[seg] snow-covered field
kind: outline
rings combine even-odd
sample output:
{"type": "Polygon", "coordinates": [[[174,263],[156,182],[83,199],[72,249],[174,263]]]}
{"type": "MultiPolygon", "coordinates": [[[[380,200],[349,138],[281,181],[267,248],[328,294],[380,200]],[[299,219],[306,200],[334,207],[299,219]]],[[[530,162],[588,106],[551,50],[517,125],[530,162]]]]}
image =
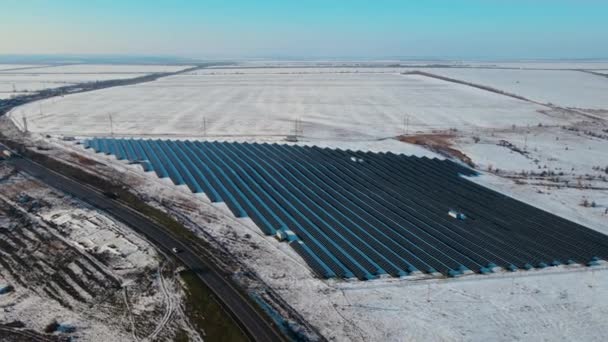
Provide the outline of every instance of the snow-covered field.
{"type": "Polygon", "coordinates": [[[0,64],[0,72],[7,70],[16,69],[35,68],[42,67],[42,65],[19,64],[0,64]]]}
{"type": "Polygon", "coordinates": [[[425,131],[436,129],[467,129],[505,127],[513,125],[563,124],[563,119],[538,112],[549,108],[465,86],[416,75],[332,73],[328,74],[283,74],[179,75],[148,83],[66,96],[60,99],[50,99],[41,103],[44,115],[40,117],[39,102],[15,108],[10,115],[18,122],[26,115],[30,131],[81,135],[106,134],[110,132],[109,116],[112,115],[114,134],[201,136],[204,132],[209,136],[285,136],[293,133],[295,119],[300,119],[303,136],[313,139],[374,139],[393,136],[404,132],[425,131]]]}
{"type": "MultiPolygon", "coordinates": [[[[135,74],[145,74],[161,72],[172,72],[182,70],[191,66],[173,65],[129,65],[107,64],[74,64],[72,65],[66,65],[47,67],[33,67],[22,71],[28,73],[43,73],[66,74],[77,73],[88,74],[99,73],[118,74],[122,73],[135,74]]],[[[2,70],[2,65],[0,65],[0,70],[2,70]]]]}
{"type": "MultiPolygon", "coordinates": [[[[276,141],[293,132],[295,118],[302,119],[303,144],[435,156],[433,152],[392,139],[378,139],[408,132],[457,129],[441,133],[453,135],[453,147],[469,156],[483,174],[473,180],[506,194],[599,231],[608,233],[608,172],[608,125],[605,120],[581,116],[573,112],[534,104],[474,88],[421,76],[400,75],[406,68],[256,68],[267,62],[254,62],[255,68],[214,68],[137,85],[76,94],[19,107],[10,114],[17,125],[26,114],[30,131],[83,135],[108,134],[111,114],[114,132],[120,135],[199,137],[253,141],[276,141]],[[585,199],[595,207],[580,205],[585,199]]],[[[501,271],[492,275],[472,275],[454,279],[429,278],[380,279],[366,282],[315,279],[304,261],[288,246],[262,234],[250,219],[235,219],[224,206],[211,204],[204,196],[194,195],[184,186],[177,187],[110,156],[89,153],[80,146],[58,140],[40,142],[52,146],[56,155],[68,159],[75,151],[99,162],[94,172],[131,183],[134,191],[179,217],[186,217],[200,235],[223,247],[257,275],[330,340],[377,341],[515,341],[605,341],[608,312],[608,265],[593,267],[572,266],[511,273],[501,271]]],[[[494,87],[538,101],[564,106],[607,109],[601,76],[569,71],[454,69],[424,68],[428,72],[494,87]]],[[[546,69],[593,69],[605,67],[599,62],[540,63],[534,61],[515,63],[485,63],[489,66],[546,69]]]]}
{"type": "Polygon", "coordinates": [[[458,67],[499,68],[534,69],[560,69],[564,70],[571,69],[596,70],[608,70],[608,60],[518,60],[490,61],[468,60],[442,60],[408,59],[404,60],[396,59],[388,60],[316,60],[312,61],[308,60],[293,60],[289,61],[279,60],[268,60],[246,61],[239,63],[239,67],[248,68],[279,67],[307,67],[368,66],[380,67],[394,65],[399,65],[407,67],[415,66],[420,67],[435,65],[458,67]]]}
{"type": "Polygon", "coordinates": [[[17,92],[34,92],[44,89],[48,89],[81,83],[90,82],[102,81],[114,79],[125,79],[139,77],[145,74],[135,74],[137,73],[127,74],[53,74],[34,74],[12,73],[0,73],[0,92],[5,93],[9,93],[14,90],[17,92]]]}
{"type": "Polygon", "coordinates": [[[85,64],[58,66],[26,65],[22,65],[0,64],[0,99],[5,99],[25,93],[30,93],[39,91],[45,89],[49,89],[81,83],[101,81],[117,79],[125,79],[139,77],[150,73],[179,71],[188,68],[188,66],[162,65],[103,65],[85,64]]]}
{"type": "Polygon", "coordinates": [[[25,93],[17,92],[15,93],[11,91],[9,92],[4,92],[0,91],[0,100],[5,99],[10,99],[10,98],[22,95],[26,95],[29,93],[25,93]]]}
{"type": "Polygon", "coordinates": [[[564,107],[572,107],[586,109],[601,109],[608,110],[608,78],[603,77],[583,72],[563,70],[558,71],[550,70],[526,70],[492,69],[438,68],[434,69],[425,69],[426,72],[477,84],[488,86],[544,103],[550,103],[564,107]]]}
{"type": "Polygon", "coordinates": [[[608,235],[608,125],[597,122],[576,124],[566,127],[533,127],[521,129],[486,132],[479,132],[476,143],[471,136],[463,135],[454,138],[454,146],[473,160],[477,169],[497,173],[500,177],[482,177],[475,179],[484,185],[541,208],[602,232],[608,235]],[[586,199],[588,203],[587,207],[582,205],[586,199]]]}
{"type": "Polygon", "coordinates": [[[608,294],[608,270],[603,268],[598,270],[553,270],[549,272],[531,272],[527,274],[504,274],[494,277],[413,282],[401,281],[364,284],[339,284],[333,290],[333,299],[340,304],[334,308],[356,327],[363,340],[389,341],[605,341],[605,326],[608,322],[604,314],[608,312],[608,304],[599,299],[608,294]]]}
{"type": "Polygon", "coordinates": [[[481,62],[477,61],[471,62],[465,62],[464,64],[477,67],[495,67],[508,68],[548,70],[549,69],[557,69],[568,70],[566,69],[597,70],[608,69],[608,61],[604,60],[586,61],[568,61],[544,60],[536,61],[533,60],[529,61],[513,61],[491,62],[481,62]]]}
{"type": "MultiPolygon", "coordinates": [[[[237,64],[239,68],[270,68],[283,67],[296,68],[300,67],[304,68],[315,67],[355,67],[359,66],[372,67],[384,67],[392,65],[415,65],[419,66],[430,65],[440,63],[446,65],[460,65],[463,63],[459,61],[440,61],[418,60],[411,60],[403,61],[396,59],[386,59],[384,60],[255,60],[241,61],[237,64]]],[[[225,67],[220,66],[212,67],[220,69],[225,67]]]]}
{"type": "Polygon", "coordinates": [[[239,68],[227,67],[209,68],[201,69],[190,72],[184,75],[241,75],[258,74],[262,75],[267,74],[292,74],[296,75],[309,74],[375,74],[387,73],[398,74],[402,72],[414,70],[425,69],[423,68],[391,67],[380,66],[376,67],[358,67],[354,66],[344,67],[321,67],[317,66],[303,67],[286,67],[283,66],[279,67],[266,68],[260,67],[237,67],[239,68]]]}

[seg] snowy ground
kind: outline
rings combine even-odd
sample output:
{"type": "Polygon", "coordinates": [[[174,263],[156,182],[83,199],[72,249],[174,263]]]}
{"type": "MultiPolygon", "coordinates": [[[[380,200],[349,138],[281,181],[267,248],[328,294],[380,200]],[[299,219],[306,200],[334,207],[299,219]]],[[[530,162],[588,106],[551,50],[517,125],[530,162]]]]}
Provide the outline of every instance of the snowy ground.
{"type": "MultiPolygon", "coordinates": [[[[179,283],[169,269],[166,259],[151,245],[120,223],[80,202],[41,184],[0,164],[0,264],[0,287],[11,285],[15,290],[6,294],[0,294],[0,320],[2,324],[20,321],[24,328],[39,335],[99,341],[122,341],[159,338],[170,339],[177,329],[192,331],[180,306],[184,294],[179,283]],[[73,333],[47,331],[53,322],[75,328],[73,333]]],[[[0,332],[0,341],[8,336],[0,332]]]]}
{"type": "MultiPolygon", "coordinates": [[[[69,135],[104,134],[108,113],[114,117],[115,133],[193,138],[202,136],[202,117],[206,117],[206,134],[212,139],[233,139],[251,141],[280,141],[293,130],[293,119],[297,117],[303,120],[304,144],[436,156],[420,147],[380,138],[419,131],[458,128],[444,133],[453,135],[453,147],[469,156],[483,174],[475,181],[531,204],[608,234],[608,184],[605,179],[608,165],[608,126],[605,120],[588,118],[571,111],[536,105],[473,88],[420,76],[400,76],[401,69],[379,68],[371,74],[364,68],[236,69],[216,68],[139,85],[91,92],[43,102],[44,115],[40,116],[38,103],[22,107],[10,113],[17,124],[25,112],[33,132],[62,132],[69,135]],[[580,205],[586,200],[596,207],[580,205]]],[[[99,162],[93,171],[132,184],[133,190],[156,205],[186,221],[200,236],[225,249],[247,269],[252,270],[290,305],[330,340],[377,341],[427,340],[438,341],[573,341],[605,341],[608,316],[608,270],[606,264],[592,268],[573,266],[509,273],[501,271],[489,276],[473,275],[455,279],[431,278],[380,279],[366,282],[316,279],[301,258],[287,245],[265,236],[249,219],[235,219],[223,205],[212,205],[204,195],[193,195],[185,186],[177,186],[109,156],[94,154],[77,145],[56,139],[42,139],[38,133],[39,143],[53,148],[52,155],[76,163],[71,152],[82,154],[99,162]]],[[[486,63],[509,67],[547,69],[580,68],[581,62],[540,64],[534,61],[517,63],[486,63]]],[[[534,81],[542,89],[522,90],[521,95],[530,98],[552,84],[534,81]]],[[[599,63],[583,63],[586,70],[605,67],[599,63]]],[[[436,68],[425,70],[437,74],[436,68]]]]}
{"type": "Polygon", "coordinates": [[[548,108],[466,86],[421,76],[380,73],[376,74],[333,73],[329,74],[285,74],[179,75],[148,83],[71,95],[41,102],[44,115],[40,116],[40,103],[34,103],[14,109],[10,114],[18,123],[26,115],[30,131],[43,133],[62,133],[74,135],[108,134],[110,130],[109,115],[112,115],[114,134],[197,136],[285,136],[294,133],[294,119],[300,119],[303,136],[311,139],[360,140],[390,137],[404,132],[427,131],[438,129],[468,129],[542,124],[557,125],[567,122],[562,114],[553,115],[548,108]]]}
{"type": "Polygon", "coordinates": [[[536,69],[540,70],[547,69],[560,69],[564,70],[569,69],[594,70],[608,70],[608,61],[604,60],[586,61],[577,60],[569,61],[565,60],[561,61],[541,60],[537,61],[531,60],[529,61],[513,61],[491,62],[466,62],[466,64],[477,67],[498,67],[505,68],[528,69],[536,69]]]}
{"type": "Polygon", "coordinates": [[[17,69],[36,68],[43,67],[43,65],[38,65],[20,64],[0,64],[0,72],[7,70],[17,69]]]}
{"type": "MultiPolygon", "coordinates": [[[[384,60],[255,60],[241,61],[237,64],[239,68],[297,68],[324,67],[322,68],[345,67],[384,67],[398,65],[410,65],[425,66],[439,63],[447,65],[461,65],[463,62],[455,61],[440,61],[418,60],[411,60],[403,61],[396,59],[386,59],[384,60]]],[[[211,68],[220,69],[227,67],[217,66],[211,68]]]]}
{"type": "Polygon", "coordinates": [[[189,72],[183,75],[240,75],[257,74],[261,75],[268,74],[292,74],[296,75],[317,74],[380,74],[385,73],[398,74],[404,72],[413,70],[430,69],[430,68],[393,67],[380,66],[376,67],[363,66],[333,67],[321,67],[317,66],[301,67],[291,67],[283,66],[270,68],[238,66],[240,67],[227,67],[212,67],[189,72]]]}
{"type": "Polygon", "coordinates": [[[608,235],[608,123],[598,122],[584,122],[564,127],[532,127],[524,129],[478,132],[477,143],[471,136],[459,135],[454,139],[456,148],[471,158],[479,170],[494,173],[501,177],[480,177],[477,181],[499,191],[602,232],[608,235]],[[588,205],[583,205],[586,200],[588,205]]]}
{"type": "MultiPolygon", "coordinates": [[[[34,67],[22,71],[25,73],[45,74],[49,73],[58,74],[70,74],[74,73],[81,74],[118,74],[122,73],[133,74],[146,74],[162,72],[172,72],[182,70],[191,66],[171,65],[128,65],[106,64],[75,64],[73,65],[65,65],[48,67],[44,66],[38,68],[34,67]]],[[[4,69],[0,63],[0,70],[4,69]]]]}
{"type": "MultiPolygon", "coordinates": [[[[400,341],[417,340],[440,341],[532,341],[545,340],[572,341],[604,341],[604,327],[608,322],[608,304],[599,299],[608,296],[608,270],[605,265],[594,268],[574,266],[511,273],[502,271],[492,275],[476,275],[453,279],[427,277],[348,282],[340,280],[324,280],[313,278],[305,262],[288,246],[262,234],[250,219],[235,219],[225,206],[211,204],[204,195],[193,196],[184,186],[177,187],[149,173],[145,175],[138,167],[115,160],[112,156],[84,152],[81,147],[58,141],[54,146],[81,153],[105,165],[95,169],[105,174],[113,169],[126,182],[137,184],[133,189],[179,217],[188,217],[201,236],[221,245],[247,267],[254,271],[286,301],[330,340],[375,341],[400,341]]],[[[588,208],[560,202],[561,193],[554,195],[540,194],[525,187],[517,186],[510,180],[489,173],[478,179],[482,183],[519,196],[518,198],[532,202],[552,200],[542,207],[583,223],[591,223],[596,228],[606,230],[601,215],[588,217],[588,208]]],[[[65,151],[56,155],[69,156],[65,151]]]]}
{"type": "Polygon", "coordinates": [[[333,297],[338,304],[334,309],[341,312],[345,319],[353,323],[364,322],[358,331],[365,340],[390,341],[558,341],[601,341],[606,339],[604,327],[608,320],[604,317],[608,311],[608,304],[601,300],[608,292],[608,268],[595,269],[558,269],[547,272],[532,271],[527,274],[503,274],[481,278],[411,282],[401,281],[389,281],[363,285],[353,284],[342,284],[335,286],[333,297]]]}
{"type": "Polygon", "coordinates": [[[342,60],[310,61],[302,60],[280,61],[268,60],[246,61],[239,63],[239,67],[249,68],[276,67],[323,67],[366,66],[383,67],[393,65],[399,65],[409,67],[415,66],[419,67],[430,66],[473,67],[480,68],[504,68],[527,69],[561,69],[608,70],[608,60],[515,60],[493,61],[465,60],[427,60],[423,59],[415,60],[410,59],[404,60],[394,59],[392,60],[342,60]]]}
{"type": "Polygon", "coordinates": [[[180,71],[189,66],[155,65],[100,65],[86,64],[59,66],[24,65],[0,64],[0,100],[21,94],[71,85],[79,83],[132,78],[139,77],[150,73],[180,71]]]}
{"type": "Polygon", "coordinates": [[[80,83],[102,81],[116,79],[125,79],[143,76],[144,74],[131,73],[111,74],[55,74],[27,74],[14,72],[10,73],[0,73],[0,93],[9,93],[14,91],[19,92],[34,92],[44,89],[48,89],[66,86],[80,83]]]}
{"type": "Polygon", "coordinates": [[[499,69],[475,69],[444,68],[440,69],[425,69],[426,72],[477,84],[483,85],[525,97],[538,102],[549,103],[564,107],[572,107],[586,109],[604,109],[608,111],[608,78],[603,77],[584,72],[563,70],[558,71],[550,70],[521,70],[499,69]]]}
{"type": "Polygon", "coordinates": [[[0,90],[0,100],[5,99],[9,99],[18,96],[22,95],[26,95],[29,93],[16,92],[16,93],[11,91],[9,92],[1,92],[0,90]]]}

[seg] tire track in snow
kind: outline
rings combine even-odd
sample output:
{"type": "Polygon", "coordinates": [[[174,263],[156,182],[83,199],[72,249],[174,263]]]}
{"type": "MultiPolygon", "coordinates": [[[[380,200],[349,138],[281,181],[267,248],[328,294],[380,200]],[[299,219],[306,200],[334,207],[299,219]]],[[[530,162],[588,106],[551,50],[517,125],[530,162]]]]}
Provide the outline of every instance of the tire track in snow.
{"type": "Polygon", "coordinates": [[[167,288],[166,281],[162,273],[165,265],[161,265],[158,270],[159,284],[160,289],[163,296],[166,308],[164,314],[159,323],[155,329],[146,339],[151,340],[155,339],[158,335],[167,325],[171,319],[175,311],[176,306],[173,297],[169,292],[167,288]]]}

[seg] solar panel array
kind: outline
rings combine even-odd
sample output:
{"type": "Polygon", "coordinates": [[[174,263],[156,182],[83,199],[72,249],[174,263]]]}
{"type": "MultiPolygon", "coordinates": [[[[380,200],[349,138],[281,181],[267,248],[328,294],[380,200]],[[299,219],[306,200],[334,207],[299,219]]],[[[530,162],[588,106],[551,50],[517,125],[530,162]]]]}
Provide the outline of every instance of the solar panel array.
{"type": "Polygon", "coordinates": [[[186,184],[194,193],[204,192],[212,202],[225,202],[236,217],[250,217],[266,235],[282,234],[316,273],[323,277],[336,277],[370,279],[383,275],[404,276],[413,272],[442,273],[451,277],[468,271],[486,273],[497,267],[515,270],[570,263],[593,263],[608,256],[608,237],[600,233],[485,188],[460,175],[473,176],[475,172],[451,161],[407,156],[388,153],[374,153],[313,147],[272,144],[95,138],[85,142],[86,147],[143,165],[144,171],[154,171],[160,178],[169,177],[176,185],[186,184]]]}

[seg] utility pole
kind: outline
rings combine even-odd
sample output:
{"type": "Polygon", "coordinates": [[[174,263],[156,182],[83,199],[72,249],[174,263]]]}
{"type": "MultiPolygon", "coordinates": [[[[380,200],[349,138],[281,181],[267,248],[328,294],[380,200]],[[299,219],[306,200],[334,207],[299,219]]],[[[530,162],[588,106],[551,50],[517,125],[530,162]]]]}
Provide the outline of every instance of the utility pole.
{"type": "Polygon", "coordinates": [[[301,137],[303,134],[303,127],[301,118],[298,118],[296,122],[296,136],[300,135],[301,137]]]}
{"type": "Polygon", "coordinates": [[[202,133],[203,137],[206,137],[207,133],[207,126],[206,117],[203,117],[202,120],[202,133]]]}
{"type": "Polygon", "coordinates": [[[112,137],[114,136],[113,129],[113,123],[112,114],[107,115],[109,116],[110,129],[110,133],[112,137]]]}
{"type": "Polygon", "coordinates": [[[524,151],[527,151],[527,141],[528,137],[527,137],[529,129],[529,125],[528,124],[526,131],[524,133],[524,151]]]}
{"type": "Polygon", "coordinates": [[[409,116],[407,113],[404,117],[403,126],[404,124],[403,129],[404,135],[408,135],[409,131],[409,116]]]}
{"type": "Polygon", "coordinates": [[[23,116],[22,119],[23,121],[24,133],[27,133],[28,131],[27,121],[27,117],[25,116],[23,116]]]}

